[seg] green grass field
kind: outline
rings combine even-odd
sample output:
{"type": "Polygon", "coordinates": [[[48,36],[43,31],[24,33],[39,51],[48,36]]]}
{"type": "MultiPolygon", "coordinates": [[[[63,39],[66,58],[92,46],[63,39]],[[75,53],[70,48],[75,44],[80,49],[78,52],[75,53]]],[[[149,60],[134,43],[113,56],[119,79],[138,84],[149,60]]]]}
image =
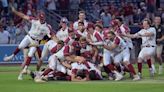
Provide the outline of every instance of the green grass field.
{"type": "MultiPolygon", "coordinates": [[[[20,68],[19,66],[0,66],[0,92],[163,92],[164,90],[164,74],[162,75],[155,74],[155,78],[151,78],[149,77],[149,73],[146,65],[144,65],[143,74],[143,79],[139,81],[132,81],[132,80],[128,78],[128,74],[126,74],[125,79],[120,81],[108,81],[110,80],[98,81],[80,82],[75,82],[57,81],[53,81],[45,83],[36,83],[28,76],[29,75],[25,76],[24,80],[20,81],[17,80],[18,72],[20,68]]],[[[33,65],[31,68],[34,69],[33,65]]]]}

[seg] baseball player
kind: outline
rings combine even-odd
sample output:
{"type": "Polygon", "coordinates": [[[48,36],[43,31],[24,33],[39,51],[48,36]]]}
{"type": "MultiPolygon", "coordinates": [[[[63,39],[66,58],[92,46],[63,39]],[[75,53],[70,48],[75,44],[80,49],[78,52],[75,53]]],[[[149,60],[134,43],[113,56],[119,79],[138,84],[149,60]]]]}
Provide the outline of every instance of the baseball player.
{"type": "MultiPolygon", "coordinates": [[[[111,55],[114,61],[114,64],[117,66],[121,64],[121,63],[125,65],[129,70],[130,72],[133,76],[133,80],[139,80],[140,78],[136,73],[132,64],[131,65],[129,61],[130,57],[129,49],[124,41],[124,40],[117,36],[116,36],[114,32],[110,31],[108,34],[109,41],[110,40],[112,41],[111,45],[106,45],[105,43],[104,48],[111,51],[111,55]]],[[[109,63],[109,68],[112,72],[116,74],[116,79],[114,80],[120,80],[124,77],[116,71],[113,66],[109,63]]]]}
{"type": "Polygon", "coordinates": [[[56,47],[56,53],[55,53],[49,57],[48,62],[49,60],[48,67],[39,78],[39,76],[36,76],[35,80],[34,78],[35,82],[45,82],[41,79],[47,79],[48,75],[51,71],[59,71],[63,73],[64,75],[66,72],[66,68],[59,62],[64,60],[64,56],[68,54],[69,54],[69,47],[68,46],[64,46],[64,42],[62,41],[58,41],[56,47]]]}
{"type": "Polygon", "coordinates": [[[149,67],[150,75],[153,76],[154,76],[154,70],[152,68],[151,61],[151,57],[153,57],[155,53],[156,47],[156,31],[154,27],[150,27],[151,23],[150,20],[146,19],[144,19],[143,22],[143,29],[142,29],[138,32],[137,33],[132,35],[133,34],[124,35],[124,36],[132,38],[142,38],[142,41],[141,50],[138,56],[138,73],[141,77],[142,69],[142,63],[145,59],[146,60],[149,67]]]}
{"type": "Polygon", "coordinates": [[[88,25],[88,22],[84,19],[86,18],[85,11],[79,11],[79,19],[78,20],[74,22],[73,27],[74,30],[77,30],[78,28],[78,24],[79,22],[83,22],[86,29],[88,25]]]}
{"type": "Polygon", "coordinates": [[[87,33],[86,29],[84,25],[84,22],[80,22],[82,21],[78,22],[78,29],[75,31],[76,35],[77,38],[80,39],[80,37],[85,37],[86,38],[87,37],[87,33]]]}
{"type": "Polygon", "coordinates": [[[42,40],[45,35],[46,35],[51,38],[51,37],[55,37],[51,35],[51,29],[50,25],[45,22],[45,13],[43,12],[39,12],[38,16],[36,17],[38,18],[31,17],[26,15],[22,13],[17,11],[13,6],[11,6],[12,12],[22,18],[29,21],[30,23],[31,21],[31,28],[27,35],[24,38],[19,45],[15,50],[12,55],[9,56],[4,58],[4,61],[8,61],[12,59],[21,49],[25,49],[24,48],[29,46],[30,47],[29,50],[25,65],[22,71],[21,70],[21,74],[26,73],[28,69],[28,67],[30,63],[33,56],[37,49],[37,48],[35,47],[39,45],[39,41],[42,40]]]}
{"type": "Polygon", "coordinates": [[[56,37],[60,40],[65,41],[69,34],[68,33],[69,28],[68,27],[68,22],[67,18],[63,17],[60,22],[60,26],[61,26],[60,30],[56,33],[56,37]]]}
{"type": "Polygon", "coordinates": [[[126,43],[130,50],[130,56],[132,60],[135,60],[135,57],[133,44],[131,38],[125,37],[126,36],[121,36],[121,34],[127,35],[125,34],[130,34],[130,29],[127,25],[123,24],[123,19],[119,17],[116,17],[115,22],[116,20],[118,28],[115,30],[116,35],[119,35],[126,43]]]}
{"type": "Polygon", "coordinates": [[[98,53],[98,50],[96,48],[92,46],[87,44],[86,38],[81,37],[79,42],[80,44],[80,52],[81,56],[85,57],[85,58],[93,63],[95,63],[98,53]]]}

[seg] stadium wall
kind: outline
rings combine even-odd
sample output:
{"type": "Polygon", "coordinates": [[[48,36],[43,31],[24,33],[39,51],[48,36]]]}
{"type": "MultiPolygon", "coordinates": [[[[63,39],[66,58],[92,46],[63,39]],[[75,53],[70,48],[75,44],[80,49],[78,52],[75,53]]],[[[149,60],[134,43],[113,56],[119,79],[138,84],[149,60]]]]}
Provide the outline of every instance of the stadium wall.
{"type": "MultiPolygon", "coordinates": [[[[12,53],[18,45],[17,44],[3,45],[5,44],[1,45],[0,46],[0,64],[13,64],[22,63],[24,61],[23,52],[24,51],[20,51],[11,61],[7,62],[3,61],[3,59],[4,57],[12,54],[12,53]]],[[[34,59],[33,57],[31,63],[36,63],[37,61],[37,60],[34,56],[34,59]]],[[[46,57],[44,61],[44,63],[47,63],[48,57],[46,57]]],[[[39,46],[42,48],[43,48],[43,46],[39,46]]]]}

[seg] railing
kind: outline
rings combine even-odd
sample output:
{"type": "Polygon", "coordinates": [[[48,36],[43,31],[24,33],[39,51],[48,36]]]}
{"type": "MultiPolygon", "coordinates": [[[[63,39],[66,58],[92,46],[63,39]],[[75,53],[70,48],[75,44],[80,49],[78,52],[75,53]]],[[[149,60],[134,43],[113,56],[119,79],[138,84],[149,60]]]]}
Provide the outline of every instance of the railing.
{"type": "Polygon", "coordinates": [[[50,25],[51,23],[51,25],[55,31],[56,30],[58,29],[58,24],[59,24],[62,17],[67,17],[69,21],[73,21],[77,20],[78,16],[78,10],[62,10],[50,11],[46,9],[44,9],[47,16],[47,21],[50,25]]]}
{"type": "Polygon", "coordinates": [[[46,19],[49,24],[51,24],[52,28],[56,31],[58,29],[58,25],[62,17],[56,13],[53,12],[46,9],[45,8],[45,12],[47,16],[47,18],[46,19]]]}

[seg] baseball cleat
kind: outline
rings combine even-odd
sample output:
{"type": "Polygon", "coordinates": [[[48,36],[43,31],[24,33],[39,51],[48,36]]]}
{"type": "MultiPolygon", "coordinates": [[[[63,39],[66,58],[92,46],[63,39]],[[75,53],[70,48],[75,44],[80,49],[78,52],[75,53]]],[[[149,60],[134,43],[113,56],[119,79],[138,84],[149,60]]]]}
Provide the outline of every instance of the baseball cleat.
{"type": "Polygon", "coordinates": [[[4,57],[5,58],[2,60],[7,61],[13,60],[11,59],[15,56],[14,55],[13,53],[12,55],[4,57]]]}

